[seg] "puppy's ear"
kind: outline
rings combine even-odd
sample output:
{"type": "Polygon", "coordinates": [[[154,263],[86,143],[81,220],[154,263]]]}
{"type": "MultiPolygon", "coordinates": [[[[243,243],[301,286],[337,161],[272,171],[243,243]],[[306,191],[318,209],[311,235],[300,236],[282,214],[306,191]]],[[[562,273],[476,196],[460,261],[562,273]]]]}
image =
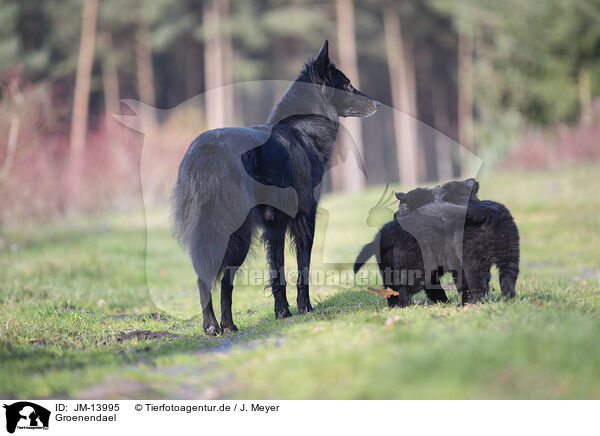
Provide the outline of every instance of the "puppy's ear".
{"type": "Polygon", "coordinates": [[[477,182],[474,178],[467,179],[467,181],[471,183],[472,186],[471,191],[471,195],[476,196],[479,190],[479,182],[477,182]]]}
{"type": "Polygon", "coordinates": [[[328,40],[325,41],[318,54],[315,59],[315,65],[318,71],[322,74],[326,72],[330,64],[328,53],[328,40]]]}
{"type": "Polygon", "coordinates": [[[407,194],[402,192],[396,192],[395,195],[398,200],[402,203],[407,201],[407,194]]]}

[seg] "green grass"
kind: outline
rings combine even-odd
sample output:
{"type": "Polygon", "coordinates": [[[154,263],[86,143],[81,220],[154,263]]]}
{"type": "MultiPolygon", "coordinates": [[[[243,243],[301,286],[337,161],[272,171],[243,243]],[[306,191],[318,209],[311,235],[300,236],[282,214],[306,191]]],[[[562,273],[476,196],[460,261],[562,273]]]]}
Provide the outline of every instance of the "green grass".
{"type": "MultiPolygon", "coordinates": [[[[383,300],[345,278],[310,288],[315,312],[300,317],[295,309],[295,285],[287,285],[294,318],[274,320],[271,298],[261,285],[239,286],[234,290],[234,317],[240,332],[212,339],[202,335],[198,299],[188,259],[171,239],[164,211],[98,218],[3,234],[5,249],[0,252],[0,397],[17,398],[66,397],[100,398],[600,398],[600,187],[599,166],[586,166],[549,173],[504,173],[481,178],[481,197],[504,202],[514,214],[521,233],[521,269],[515,301],[501,302],[495,275],[490,301],[466,308],[458,307],[456,293],[450,290],[451,304],[427,305],[422,294],[415,296],[415,306],[389,310],[383,300]],[[135,330],[169,331],[183,336],[174,338],[117,341],[118,334],[135,330]]],[[[325,233],[321,214],[320,234],[327,237],[316,245],[314,269],[345,270],[360,246],[369,240],[377,229],[364,225],[369,211],[383,191],[378,186],[358,195],[333,195],[325,197],[321,207],[329,211],[329,224],[325,233]]],[[[248,269],[264,269],[263,251],[259,248],[248,262],[248,269]]],[[[294,258],[288,254],[285,264],[294,267],[294,258]]]]}

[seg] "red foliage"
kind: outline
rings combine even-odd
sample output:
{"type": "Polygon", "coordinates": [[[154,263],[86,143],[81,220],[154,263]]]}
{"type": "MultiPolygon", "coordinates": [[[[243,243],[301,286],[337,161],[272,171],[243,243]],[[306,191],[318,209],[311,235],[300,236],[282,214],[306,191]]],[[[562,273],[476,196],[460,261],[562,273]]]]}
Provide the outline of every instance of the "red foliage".
{"type": "Polygon", "coordinates": [[[520,145],[513,150],[506,159],[504,166],[512,168],[531,169],[546,169],[576,162],[600,161],[600,98],[594,102],[594,110],[591,119],[582,121],[577,125],[573,127],[562,125],[544,132],[529,132],[525,134],[520,145]]]}

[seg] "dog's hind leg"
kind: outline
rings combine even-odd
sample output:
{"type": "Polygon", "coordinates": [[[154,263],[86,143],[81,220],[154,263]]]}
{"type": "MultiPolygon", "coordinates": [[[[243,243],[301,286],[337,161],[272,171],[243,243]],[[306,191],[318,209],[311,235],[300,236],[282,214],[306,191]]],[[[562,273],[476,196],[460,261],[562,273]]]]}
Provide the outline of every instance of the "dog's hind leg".
{"type": "Polygon", "coordinates": [[[221,282],[221,327],[223,332],[238,330],[233,321],[232,312],[232,301],[233,283],[235,275],[237,271],[244,261],[248,253],[251,241],[251,228],[247,221],[242,227],[231,236],[229,242],[223,263],[223,276],[221,282]]]}
{"type": "Polygon", "coordinates": [[[199,277],[197,281],[203,313],[203,328],[206,334],[210,336],[215,336],[222,332],[221,331],[213,310],[211,291],[211,285],[199,277]]]}
{"type": "Polygon", "coordinates": [[[274,221],[265,225],[265,230],[262,237],[267,249],[267,259],[269,264],[270,274],[270,283],[275,302],[274,307],[276,319],[288,317],[292,315],[289,309],[289,305],[286,295],[286,282],[284,266],[284,256],[286,227],[285,223],[278,221],[274,221]]]}
{"type": "Polygon", "coordinates": [[[298,270],[297,291],[297,305],[299,313],[305,313],[313,310],[310,302],[309,287],[311,253],[314,239],[315,225],[315,215],[308,216],[302,213],[292,221],[290,229],[296,246],[296,253],[298,270]]]}
{"type": "Polygon", "coordinates": [[[442,268],[438,268],[437,270],[432,271],[431,280],[431,286],[428,290],[426,287],[425,291],[427,298],[433,303],[447,303],[448,299],[444,289],[441,285],[440,281],[440,277],[444,272],[442,268]]]}
{"type": "Polygon", "coordinates": [[[462,303],[469,303],[473,304],[479,302],[485,295],[485,288],[484,284],[486,281],[486,273],[480,270],[468,270],[464,272],[465,276],[463,278],[463,286],[466,278],[466,286],[468,290],[466,293],[463,290],[462,299],[462,303]]]}
{"type": "Polygon", "coordinates": [[[208,244],[201,238],[194,238],[190,248],[190,252],[194,269],[198,277],[197,281],[203,313],[203,328],[206,334],[210,336],[217,336],[221,331],[213,310],[211,290],[222,263],[227,245],[227,241],[212,241],[208,244]]]}
{"type": "Polygon", "coordinates": [[[515,287],[517,279],[519,272],[519,267],[518,263],[514,262],[508,262],[497,266],[499,267],[499,278],[502,296],[508,298],[514,298],[516,295],[515,291],[515,287]]]}

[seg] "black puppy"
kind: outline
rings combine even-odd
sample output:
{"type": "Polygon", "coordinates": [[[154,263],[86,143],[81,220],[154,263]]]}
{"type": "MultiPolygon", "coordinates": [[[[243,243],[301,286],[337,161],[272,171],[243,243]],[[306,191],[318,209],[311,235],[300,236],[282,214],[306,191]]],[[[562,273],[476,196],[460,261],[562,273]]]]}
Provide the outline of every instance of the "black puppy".
{"type": "Polygon", "coordinates": [[[473,178],[458,182],[452,182],[430,189],[418,188],[407,193],[397,193],[400,204],[395,220],[385,225],[377,234],[374,241],[364,247],[357,259],[355,266],[356,272],[372,254],[376,254],[385,285],[399,292],[399,296],[388,301],[390,305],[405,305],[410,303],[410,296],[424,288],[429,298],[435,301],[446,301],[445,292],[439,288],[439,273],[451,271],[459,292],[462,303],[476,302],[489,291],[490,267],[496,263],[500,272],[500,282],[503,296],[515,297],[515,285],[519,270],[519,237],[516,225],[508,209],[499,203],[479,200],[477,196],[479,185],[473,178]],[[405,280],[400,282],[390,281],[390,271],[394,272],[412,269],[425,279],[418,282],[405,280]]]}
{"type": "Polygon", "coordinates": [[[418,188],[407,193],[397,193],[396,195],[400,200],[399,210],[394,219],[383,226],[377,233],[373,241],[363,247],[356,259],[354,266],[355,274],[371,256],[375,255],[378,263],[384,286],[397,291],[400,295],[388,297],[388,305],[405,307],[410,304],[412,295],[424,289],[428,298],[433,302],[448,302],[447,297],[439,282],[439,278],[441,274],[440,267],[443,263],[443,246],[448,235],[444,221],[438,217],[418,214],[411,212],[422,206],[433,203],[436,197],[433,190],[418,188]],[[398,217],[404,218],[404,226],[400,225],[398,217]]]}
{"type": "Polygon", "coordinates": [[[498,267],[502,297],[514,298],[516,282],[519,272],[520,251],[518,230],[510,211],[503,205],[497,202],[478,199],[479,183],[472,178],[461,182],[453,181],[441,186],[435,193],[435,201],[418,209],[418,213],[440,218],[444,221],[446,231],[452,231],[452,237],[447,240],[446,253],[454,251],[462,262],[461,282],[457,284],[463,302],[476,302],[489,292],[490,269],[493,264],[498,267]],[[461,225],[463,214],[460,206],[466,203],[467,208],[464,217],[464,227],[461,225]],[[458,247],[462,238],[462,253],[458,247]],[[461,239],[459,233],[464,229],[461,239]]]}
{"type": "Polygon", "coordinates": [[[175,233],[181,244],[188,248],[197,277],[204,319],[203,328],[208,335],[217,335],[221,330],[236,331],[231,309],[234,274],[248,255],[254,229],[261,228],[270,268],[270,283],[275,302],[275,317],[280,318],[291,316],[287,299],[284,269],[284,250],[286,230],[290,231],[295,246],[299,273],[297,303],[299,313],[311,311],[308,278],[321,180],[325,172],[330,168],[339,126],[339,117],[372,115],[379,104],[353,87],[348,78],[329,61],[327,40],[317,56],[309,61],[271,113],[266,123],[260,126],[217,129],[203,133],[194,140],[182,160],[173,194],[173,217],[175,233]],[[214,281],[221,271],[221,326],[217,321],[212,307],[211,290],[214,281]]]}

